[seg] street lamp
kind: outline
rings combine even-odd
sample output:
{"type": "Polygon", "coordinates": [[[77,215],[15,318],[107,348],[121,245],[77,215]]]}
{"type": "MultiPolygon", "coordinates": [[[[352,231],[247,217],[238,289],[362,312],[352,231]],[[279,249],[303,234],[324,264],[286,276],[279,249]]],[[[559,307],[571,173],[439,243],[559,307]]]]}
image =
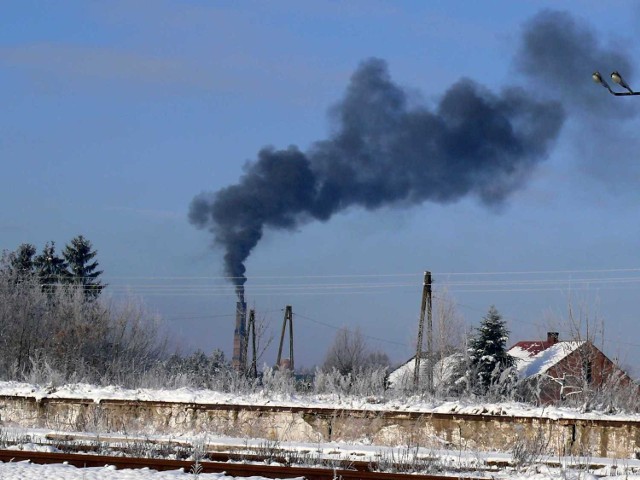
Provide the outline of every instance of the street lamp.
{"type": "Polygon", "coordinates": [[[612,95],[617,96],[623,96],[640,95],[640,92],[633,91],[623,78],[619,72],[615,71],[611,73],[611,78],[613,82],[619,85],[623,88],[627,90],[627,92],[617,92],[613,91],[609,85],[602,77],[600,73],[597,71],[592,74],[592,78],[594,82],[598,83],[608,90],[612,95]]]}

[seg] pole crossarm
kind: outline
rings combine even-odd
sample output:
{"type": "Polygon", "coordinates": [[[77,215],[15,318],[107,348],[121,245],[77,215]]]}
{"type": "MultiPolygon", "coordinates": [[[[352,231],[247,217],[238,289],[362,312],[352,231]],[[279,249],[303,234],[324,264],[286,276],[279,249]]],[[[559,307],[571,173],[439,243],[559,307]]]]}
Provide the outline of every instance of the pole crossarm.
{"type": "Polygon", "coordinates": [[[288,305],[285,308],[285,313],[282,327],[282,331],[280,340],[276,365],[279,368],[281,368],[282,354],[283,347],[287,323],[289,324],[289,368],[292,372],[294,369],[294,348],[293,343],[294,339],[293,334],[293,321],[292,306],[288,305]]]}

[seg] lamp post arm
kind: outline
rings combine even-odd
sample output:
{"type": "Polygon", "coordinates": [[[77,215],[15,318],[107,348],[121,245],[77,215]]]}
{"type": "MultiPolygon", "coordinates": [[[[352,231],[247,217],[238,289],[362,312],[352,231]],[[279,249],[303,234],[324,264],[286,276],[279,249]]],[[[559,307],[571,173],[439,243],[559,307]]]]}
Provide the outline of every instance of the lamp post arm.
{"type": "Polygon", "coordinates": [[[633,96],[640,95],[640,92],[633,91],[631,88],[622,77],[619,72],[615,71],[611,73],[611,78],[613,82],[619,85],[623,88],[627,90],[626,92],[617,92],[613,90],[610,86],[602,77],[599,71],[595,71],[592,75],[593,81],[599,84],[608,90],[609,93],[615,96],[633,96]]]}
{"type": "Polygon", "coordinates": [[[609,88],[610,93],[615,96],[631,96],[640,95],[640,92],[633,91],[631,92],[615,92],[613,91],[609,88]]]}

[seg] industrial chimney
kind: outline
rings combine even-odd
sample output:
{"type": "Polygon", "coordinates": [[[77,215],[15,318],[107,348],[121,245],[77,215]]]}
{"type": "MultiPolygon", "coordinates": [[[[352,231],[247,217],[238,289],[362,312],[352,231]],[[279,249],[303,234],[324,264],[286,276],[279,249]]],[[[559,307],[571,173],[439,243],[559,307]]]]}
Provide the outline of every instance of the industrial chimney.
{"type": "Polygon", "coordinates": [[[246,349],[244,348],[246,340],[246,302],[242,300],[236,303],[236,325],[234,333],[233,355],[232,364],[233,369],[238,372],[243,372],[246,367],[246,349]]]}

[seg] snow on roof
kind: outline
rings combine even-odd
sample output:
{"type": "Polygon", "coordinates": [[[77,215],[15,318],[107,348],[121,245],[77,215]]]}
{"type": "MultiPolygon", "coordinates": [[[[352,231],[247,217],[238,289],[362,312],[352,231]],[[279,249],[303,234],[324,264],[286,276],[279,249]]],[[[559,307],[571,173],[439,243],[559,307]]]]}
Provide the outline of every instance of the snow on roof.
{"type": "MultiPolygon", "coordinates": [[[[463,359],[462,353],[455,353],[438,360],[433,367],[433,385],[437,388],[440,384],[452,381],[457,367],[463,359]]],[[[412,382],[415,365],[415,357],[413,357],[390,373],[388,379],[390,385],[398,386],[412,382]]],[[[421,358],[420,371],[421,380],[424,380],[426,376],[426,370],[427,360],[426,355],[421,358]]]]}
{"type": "Polygon", "coordinates": [[[533,355],[527,350],[517,344],[507,352],[516,359],[516,366],[517,372],[520,378],[525,378],[545,373],[551,368],[583,345],[585,341],[573,341],[569,342],[559,342],[533,355]]]}
{"type": "MultiPolygon", "coordinates": [[[[394,370],[390,372],[388,378],[388,382],[392,385],[398,385],[405,378],[409,377],[413,378],[413,374],[415,366],[415,357],[412,357],[407,361],[403,364],[394,370]]],[[[421,366],[422,369],[422,363],[421,366]]]]}
{"type": "Polygon", "coordinates": [[[518,360],[526,360],[531,358],[532,356],[531,352],[526,349],[522,348],[519,344],[517,344],[510,349],[509,349],[507,353],[518,360]]]}
{"type": "Polygon", "coordinates": [[[548,348],[557,343],[557,341],[551,342],[553,341],[520,341],[513,346],[518,347],[523,350],[529,352],[529,356],[534,355],[548,348]]]}
{"type": "MultiPolygon", "coordinates": [[[[526,341],[515,344],[507,353],[515,358],[515,364],[517,373],[520,378],[526,378],[545,373],[554,366],[585,343],[584,341],[567,341],[554,343],[543,341],[532,342],[526,341]]],[[[434,387],[438,387],[441,383],[452,382],[456,367],[462,360],[462,354],[454,354],[437,361],[433,368],[433,377],[434,387]]],[[[415,363],[415,357],[413,357],[389,374],[389,384],[393,386],[407,385],[412,382],[415,363]]],[[[420,376],[423,381],[426,375],[425,369],[427,362],[425,353],[422,359],[420,376]]]]}

